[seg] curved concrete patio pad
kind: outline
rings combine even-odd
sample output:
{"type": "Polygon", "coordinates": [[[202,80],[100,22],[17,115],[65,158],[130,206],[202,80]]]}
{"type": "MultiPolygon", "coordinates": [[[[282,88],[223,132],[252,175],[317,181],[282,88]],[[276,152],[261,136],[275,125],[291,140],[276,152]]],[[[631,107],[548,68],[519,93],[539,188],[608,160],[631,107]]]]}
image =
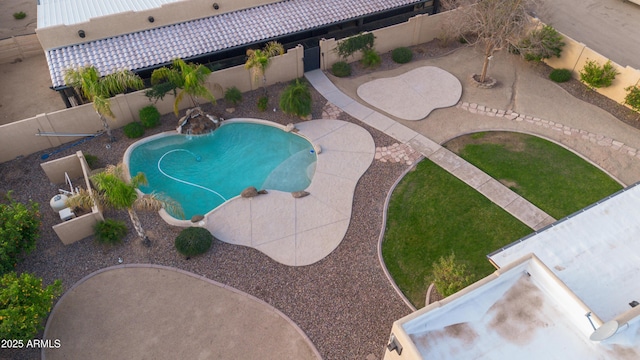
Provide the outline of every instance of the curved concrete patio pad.
{"type": "Polygon", "coordinates": [[[268,194],[250,198],[234,198],[206,216],[206,227],[216,238],[228,243],[252,247],[262,252],[276,261],[289,266],[301,266],[315,263],[330,254],[340,243],[344,237],[350,222],[354,190],[359,179],[369,167],[375,155],[375,144],[370,134],[363,128],[348,122],[337,120],[313,120],[296,124],[299,133],[316,145],[322,147],[317,159],[316,169],[310,185],[306,190],[311,195],[296,199],[289,193],[270,190],[268,194]]]}
{"type": "Polygon", "coordinates": [[[453,75],[446,71],[434,66],[425,66],[414,69],[396,77],[372,80],[358,87],[357,95],[367,103],[393,116],[406,120],[420,120],[426,118],[434,109],[453,106],[457,104],[462,94],[462,86],[459,80],[453,75]]]}
{"type": "Polygon", "coordinates": [[[45,339],[60,340],[60,347],[56,349],[43,349],[42,359],[171,359],[283,359],[283,354],[292,359],[321,359],[320,355],[304,333],[285,315],[259,299],[200,276],[177,269],[152,265],[122,265],[101,270],[86,277],[74,285],[58,302],[49,316],[44,335],[45,339]]]}

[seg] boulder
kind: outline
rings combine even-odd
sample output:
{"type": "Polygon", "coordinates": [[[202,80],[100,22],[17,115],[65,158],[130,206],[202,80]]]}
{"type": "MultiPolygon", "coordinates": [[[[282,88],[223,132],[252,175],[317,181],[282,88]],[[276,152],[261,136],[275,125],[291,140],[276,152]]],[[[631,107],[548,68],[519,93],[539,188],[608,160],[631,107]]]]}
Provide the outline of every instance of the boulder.
{"type": "Polygon", "coordinates": [[[202,215],[194,215],[193,217],[192,215],[191,222],[194,223],[198,223],[198,222],[203,220],[204,218],[204,216],[202,215]]]}
{"type": "Polygon", "coordinates": [[[255,187],[251,186],[243,190],[240,195],[244,198],[249,198],[257,196],[261,194],[267,194],[267,192],[266,190],[262,190],[258,191],[255,187]]]}
{"type": "Polygon", "coordinates": [[[305,197],[309,195],[310,195],[310,193],[306,191],[295,191],[297,192],[292,192],[291,195],[295,198],[300,198],[305,197]]]}
{"type": "Polygon", "coordinates": [[[295,130],[295,125],[292,123],[290,123],[285,126],[285,131],[287,132],[291,132],[295,130]]]}

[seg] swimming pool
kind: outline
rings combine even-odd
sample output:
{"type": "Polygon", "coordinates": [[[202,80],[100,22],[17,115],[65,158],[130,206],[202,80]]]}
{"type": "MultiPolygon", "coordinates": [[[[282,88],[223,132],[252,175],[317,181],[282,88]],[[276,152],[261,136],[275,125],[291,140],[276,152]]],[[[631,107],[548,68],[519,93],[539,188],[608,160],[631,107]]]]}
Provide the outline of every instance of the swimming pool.
{"type": "Polygon", "coordinates": [[[128,154],[129,170],[132,176],[140,172],[145,173],[149,185],[139,188],[143,193],[162,192],[182,204],[186,220],[197,214],[204,215],[240,193],[250,185],[260,189],[266,189],[290,192],[303,190],[308,187],[315,171],[316,157],[312,144],[302,137],[273,126],[254,122],[228,122],[210,134],[195,136],[176,134],[169,135],[163,134],[150,140],[143,140],[134,144],[128,154]]]}

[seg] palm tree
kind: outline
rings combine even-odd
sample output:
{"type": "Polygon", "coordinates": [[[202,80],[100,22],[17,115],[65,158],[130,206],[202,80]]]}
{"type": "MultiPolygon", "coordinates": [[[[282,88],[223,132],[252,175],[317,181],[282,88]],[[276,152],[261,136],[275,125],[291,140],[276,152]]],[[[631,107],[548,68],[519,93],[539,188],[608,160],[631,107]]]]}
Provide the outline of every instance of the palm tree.
{"type": "Polygon", "coordinates": [[[266,95],[266,70],[270,64],[271,57],[284,54],[284,47],[280,43],[273,41],[266,43],[263,49],[248,49],[246,53],[248,57],[244,68],[250,70],[253,75],[254,81],[257,82],[262,78],[263,86],[266,95]]]}
{"type": "Polygon", "coordinates": [[[146,177],[143,173],[139,173],[128,181],[125,176],[126,172],[125,166],[121,163],[115,166],[113,165],[108,166],[103,172],[94,175],[90,178],[94,183],[98,191],[97,200],[101,206],[111,207],[118,210],[123,209],[127,210],[135,230],[145,246],[149,246],[150,242],[140,221],[136,211],[159,211],[162,207],[175,214],[183,215],[181,206],[174,200],[156,193],[146,194],[139,196],[136,190],[142,185],[146,185],[147,181],[146,177]]]}
{"type": "Polygon", "coordinates": [[[93,106],[101,120],[104,128],[111,141],[115,141],[108,123],[106,117],[115,118],[115,116],[111,109],[110,98],[117,94],[123,93],[128,89],[133,89],[138,90],[144,87],[143,81],[139,76],[128,70],[123,70],[101,77],[99,71],[93,66],[86,66],[74,69],[72,68],[66,70],[64,76],[64,80],[67,85],[74,88],[87,100],[93,102],[93,106]]]}
{"type": "MultiPolygon", "coordinates": [[[[216,100],[214,96],[204,84],[211,72],[206,66],[199,64],[187,63],[181,59],[174,59],[171,68],[164,67],[154,70],[151,77],[151,81],[157,94],[151,95],[153,97],[162,98],[169,90],[182,89],[176,96],[174,104],[174,112],[177,116],[179,112],[178,105],[183,99],[185,94],[189,95],[194,107],[200,106],[196,97],[201,97],[206,99],[215,104],[216,100]]],[[[149,92],[146,96],[150,96],[149,92]]]]}

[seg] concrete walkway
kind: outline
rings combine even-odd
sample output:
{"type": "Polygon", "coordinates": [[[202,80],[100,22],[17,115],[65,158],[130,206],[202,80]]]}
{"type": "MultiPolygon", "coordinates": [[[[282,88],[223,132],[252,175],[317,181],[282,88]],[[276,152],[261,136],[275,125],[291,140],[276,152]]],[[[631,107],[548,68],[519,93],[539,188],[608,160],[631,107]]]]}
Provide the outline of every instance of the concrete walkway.
{"type": "MultiPolygon", "coordinates": [[[[479,169],[427,137],[403,125],[388,117],[361,104],[345,94],[335,86],[321,70],[315,70],[304,74],[308,80],[327,100],[336,105],[350,115],[409,146],[466,183],[534,230],[538,230],[554,222],[554,218],[544,212],[531,203],[479,169]]],[[[389,90],[400,94],[407,90],[400,86],[389,90]]]]}
{"type": "Polygon", "coordinates": [[[103,269],[89,275],[74,285],[57,303],[50,315],[44,333],[44,339],[59,340],[59,348],[42,349],[42,359],[220,359],[281,359],[285,358],[307,360],[320,360],[321,356],[302,330],[281,312],[257,298],[206,278],[180,270],[156,265],[139,265],[131,264],[103,269]]]}

